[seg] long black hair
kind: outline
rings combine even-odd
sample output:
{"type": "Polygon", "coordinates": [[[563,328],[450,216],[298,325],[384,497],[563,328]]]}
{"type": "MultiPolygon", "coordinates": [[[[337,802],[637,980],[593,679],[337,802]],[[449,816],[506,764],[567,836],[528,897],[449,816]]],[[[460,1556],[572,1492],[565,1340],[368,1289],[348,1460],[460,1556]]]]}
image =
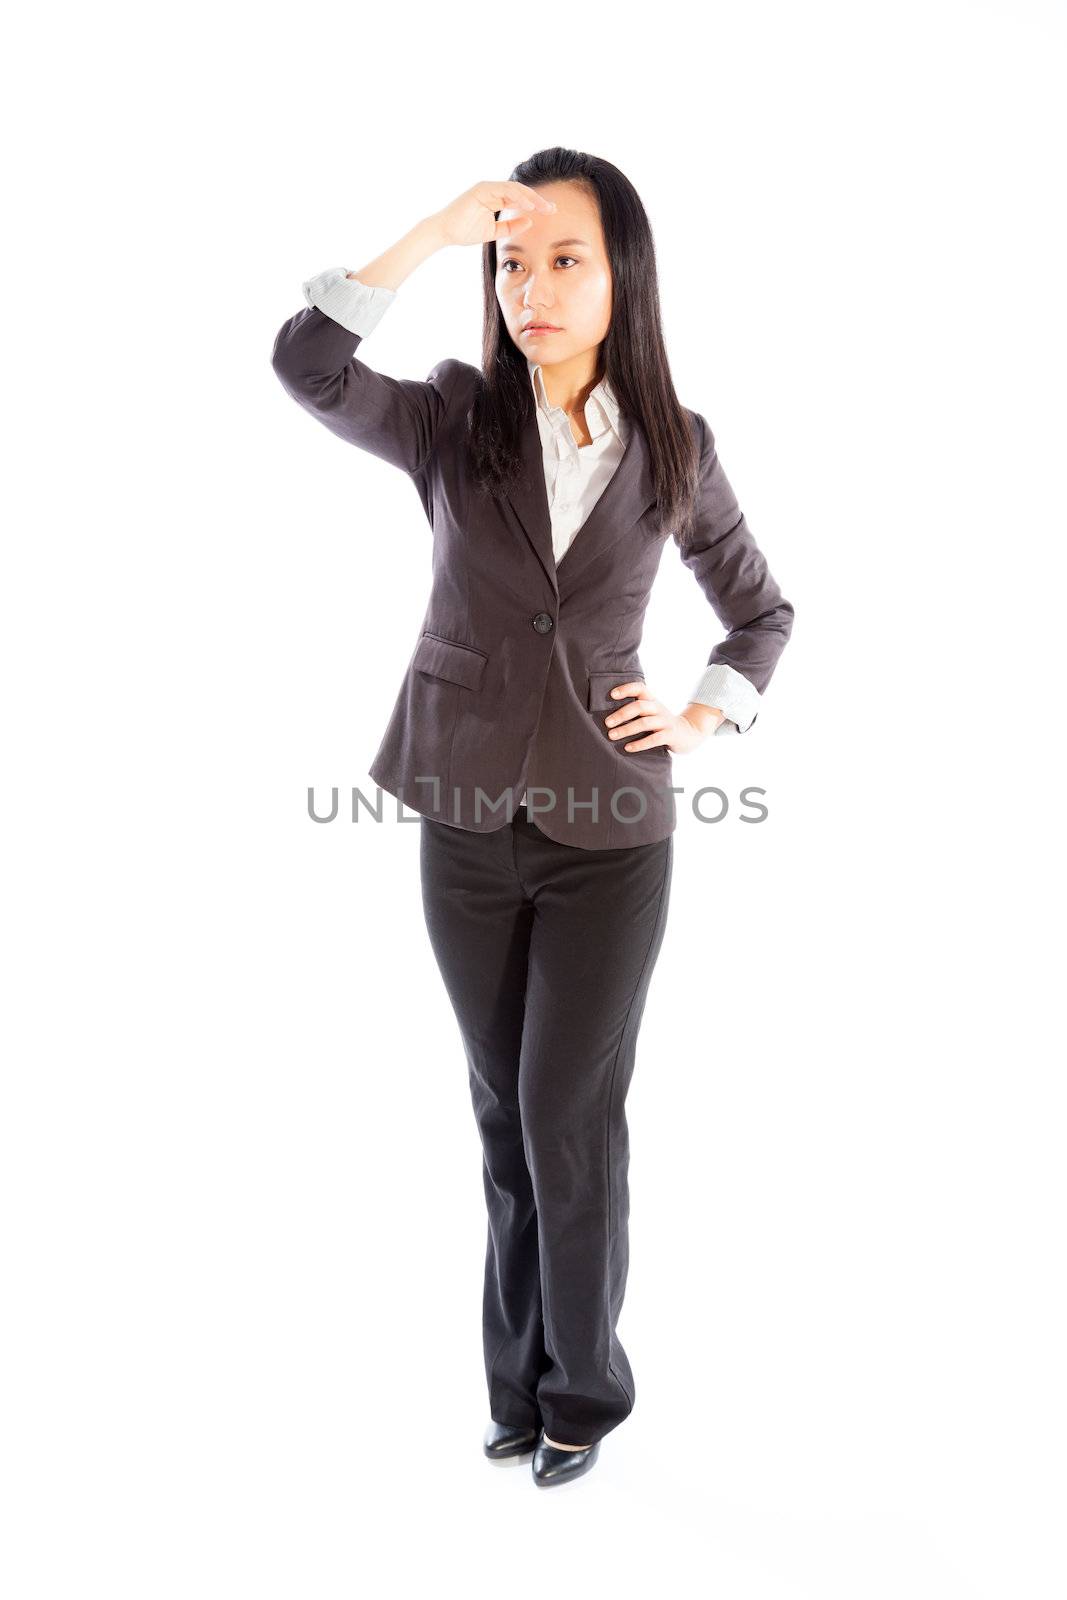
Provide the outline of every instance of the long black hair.
{"type": "MultiPolygon", "coordinates": [[[[631,182],[617,167],[600,157],[556,146],[535,153],[512,169],[508,180],[534,187],[559,180],[581,184],[598,206],[613,282],[611,322],[600,350],[601,378],[607,378],[623,413],[639,423],[647,439],[662,536],[672,533],[681,547],[691,525],[700,455],[688,420],[675,392],[663,339],[653,235],[645,207],[631,182]]],[[[497,242],[489,241],[482,249],[484,316],[481,384],[470,411],[468,447],[473,480],[483,493],[498,494],[512,487],[520,474],[522,429],[534,405],[526,357],[510,337],[496,294],[497,242]]]]}

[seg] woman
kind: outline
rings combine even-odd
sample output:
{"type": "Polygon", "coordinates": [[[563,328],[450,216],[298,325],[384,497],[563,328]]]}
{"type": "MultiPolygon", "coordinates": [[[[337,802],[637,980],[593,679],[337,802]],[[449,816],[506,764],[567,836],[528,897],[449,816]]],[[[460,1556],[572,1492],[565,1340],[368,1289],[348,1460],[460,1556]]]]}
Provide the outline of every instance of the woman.
{"type": "Polygon", "coordinates": [[[332,268],[303,285],[307,306],[279,330],[273,365],[286,389],[330,430],[410,474],[434,532],[434,584],[425,622],[371,776],[421,813],[421,879],[427,931],[461,1031],[482,1147],[488,1226],[482,1330],[491,1419],[482,1447],[492,1460],[533,1452],[533,1479],[543,1487],[574,1479],[594,1465],[602,1438],[630,1414],[636,1389],[616,1328],[628,1275],[628,1139],[624,1107],[648,985],[664,935],[673,857],[672,754],[692,751],[709,734],[749,730],[794,619],[741,514],[704,419],[677,402],[662,341],[651,229],[633,185],[606,160],[557,148],[531,156],[504,182],[479,182],[358,271],[332,268]],[[482,369],[448,358],[423,383],[378,375],[353,355],[421,260],[445,245],[481,245],[486,317],[482,369]],[[713,650],[685,709],[674,714],[645,684],[636,652],[649,590],[669,533],[729,633],[713,650]]]}

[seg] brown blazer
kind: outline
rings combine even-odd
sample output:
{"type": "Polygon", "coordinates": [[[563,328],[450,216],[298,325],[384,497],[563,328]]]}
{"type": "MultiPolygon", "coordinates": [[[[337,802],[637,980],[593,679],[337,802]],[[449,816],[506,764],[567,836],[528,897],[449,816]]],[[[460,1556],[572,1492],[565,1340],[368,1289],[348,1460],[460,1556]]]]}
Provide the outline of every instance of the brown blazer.
{"type": "MultiPolygon", "coordinates": [[[[532,392],[523,437],[524,475],[519,489],[503,498],[476,495],[461,446],[465,415],[481,375],[479,369],[451,357],[438,362],[424,383],[381,375],[355,357],[360,338],[311,305],[284,322],[275,339],[272,365],[285,390],[330,431],[402,469],[414,482],[433,532],[433,585],[423,623],[380,746],[368,770],[376,784],[425,817],[484,833],[508,825],[525,790],[538,827],[559,842],[587,849],[632,847],[664,839],[676,826],[671,753],[664,747],[628,752],[610,739],[603,718],[614,706],[612,686],[644,675],[638,653],[645,611],[666,539],[659,537],[647,441],[636,418],[621,463],[558,565],[554,558],[540,437],[532,392]]],[[[726,663],[763,692],[791,633],[794,612],[767,568],[718,460],[712,431],[701,415],[688,411],[701,456],[696,542],[683,556],[728,635],[710,653],[709,664],[726,663]]]]}

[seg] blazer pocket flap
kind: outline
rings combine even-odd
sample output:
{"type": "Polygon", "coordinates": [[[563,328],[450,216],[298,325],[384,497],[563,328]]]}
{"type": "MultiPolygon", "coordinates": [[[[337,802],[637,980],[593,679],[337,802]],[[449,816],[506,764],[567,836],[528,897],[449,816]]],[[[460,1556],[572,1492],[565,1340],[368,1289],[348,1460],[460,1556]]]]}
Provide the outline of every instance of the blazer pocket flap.
{"type": "Polygon", "coordinates": [[[413,666],[418,670],[472,690],[479,688],[488,657],[485,653],[474,648],[425,632],[420,637],[413,660],[413,666]]]}
{"type": "Polygon", "coordinates": [[[634,681],[644,682],[642,671],[631,664],[615,669],[596,669],[588,671],[587,709],[592,710],[628,704],[635,696],[612,697],[610,690],[615,686],[634,681]]]}

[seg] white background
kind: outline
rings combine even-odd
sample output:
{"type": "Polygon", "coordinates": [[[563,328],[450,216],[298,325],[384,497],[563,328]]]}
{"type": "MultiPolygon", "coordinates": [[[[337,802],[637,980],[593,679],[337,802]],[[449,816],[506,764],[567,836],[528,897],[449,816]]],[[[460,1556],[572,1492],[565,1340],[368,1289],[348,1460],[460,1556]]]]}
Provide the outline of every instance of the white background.
{"type": "MultiPolygon", "coordinates": [[[[535,7],[54,7],[18,24],[7,66],[7,501],[3,619],[6,986],[2,1182],[4,1562],[9,1596],[287,1597],[435,1592],[450,1577],[471,1597],[579,1593],[863,1598],[1063,1595],[1065,1375],[1060,778],[1064,395],[1062,13],[1050,4],[927,4],[919,6],[535,7]],[[767,789],[766,824],[679,822],[672,904],[631,1088],[631,1270],[621,1328],[638,1400],[588,1476],[552,1494],[485,1460],[480,1304],[485,1232],[480,1153],[459,1037],[420,917],[417,824],[311,823],[306,790],[365,786],[429,592],[431,535],[408,479],[322,430],[282,390],[269,365],[274,337],[317,270],[362,264],[464,189],[555,143],[607,156],[637,185],[655,229],[666,334],[678,396],[712,423],[722,462],[797,620],[754,730],[676,759],[676,782],[767,789]]],[[[479,251],[451,248],[417,270],[361,354],[383,372],[422,379],[442,356],[480,359],[479,251]]],[[[722,630],[670,546],[648,612],[641,657],[653,690],[678,710],[722,630]]]]}

